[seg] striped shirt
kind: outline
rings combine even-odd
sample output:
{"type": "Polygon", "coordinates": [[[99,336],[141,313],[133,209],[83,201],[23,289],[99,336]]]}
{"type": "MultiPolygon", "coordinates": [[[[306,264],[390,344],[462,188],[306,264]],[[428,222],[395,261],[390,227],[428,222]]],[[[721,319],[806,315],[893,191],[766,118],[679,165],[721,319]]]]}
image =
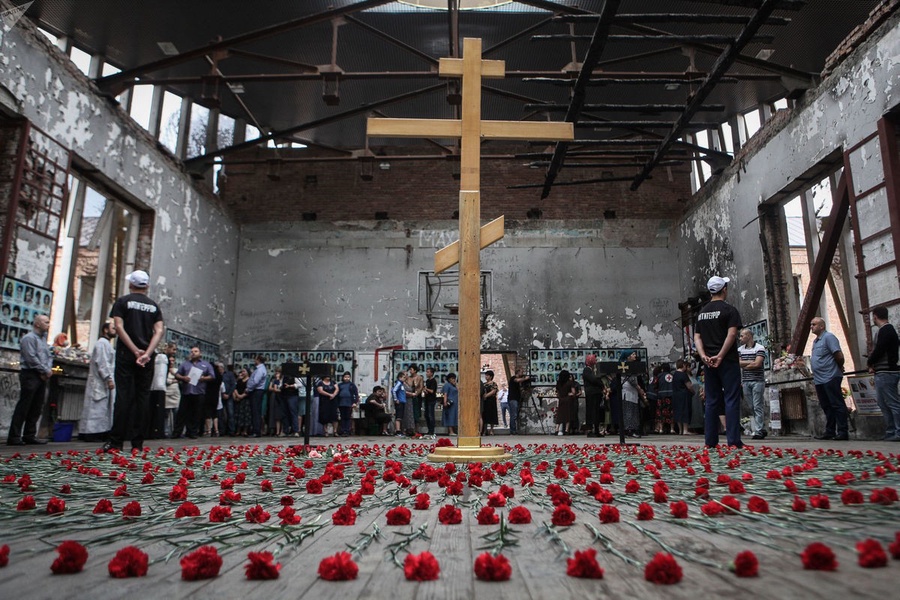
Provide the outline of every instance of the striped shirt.
{"type": "MultiPolygon", "coordinates": [[[[738,344],[738,350],[740,361],[752,361],[761,356],[765,361],[765,349],[760,343],[756,343],[751,348],[743,344],[738,344]]],[[[759,369],[753,369],[741,368],[741,374],[742,382],[747,382],[764,381],[764,369],[761,365],[759,369]]]]}

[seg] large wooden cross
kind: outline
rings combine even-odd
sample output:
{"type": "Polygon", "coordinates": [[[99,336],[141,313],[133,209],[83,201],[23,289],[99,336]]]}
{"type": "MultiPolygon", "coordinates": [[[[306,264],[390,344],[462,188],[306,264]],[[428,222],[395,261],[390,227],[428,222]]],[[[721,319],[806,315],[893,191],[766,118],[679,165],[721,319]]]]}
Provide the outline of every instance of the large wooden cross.
{"type": "Polygon", "coordinates": [[[458,447],[463,448],[480,448],[481,441],[479,429],[480,407],[480,353],[481,345],[480,250],[502,238],[504,233],[503,216],[480,228],[480,145],[482,139],[557,141],[574,139],[573,123],[556,122],[494,121],[481,119],[481,78],[503,78],[505,74],[504,61],[482,59],[481,39],[465,38],[463,48],[463,58],[440,58],[439,76],[462,78],[462,120],[368,118],[367,135],[383,137],[413,137],[460,138],[460,177],[459,240],[438,251],[435,256],[435,272],[439,273],[459,263],[459,430],[458,447]]]}

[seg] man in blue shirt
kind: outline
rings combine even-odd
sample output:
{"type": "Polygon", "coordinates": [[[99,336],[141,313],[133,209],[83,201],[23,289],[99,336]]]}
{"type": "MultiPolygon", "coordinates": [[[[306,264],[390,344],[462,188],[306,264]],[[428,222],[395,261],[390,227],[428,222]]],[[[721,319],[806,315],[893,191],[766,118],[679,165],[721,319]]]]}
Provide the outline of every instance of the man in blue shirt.
{"type": "Polygon", "coordinates": [[[8,436],[7,445],[18,446],[29,444],[45,444],[45,441],[37,439],[37,424],[42,412],[46,393],[46,383],[52,373],[52,358],[47,341],[47,335],[50,325],[49,318],[45,315],[41,314],[34,317],[33,330],[21,338],[20,347],[20,396],[13,413],[8,436]]]}
{"type": "Polygon", "coordinates": [[[175,375],[175,379],[181,382],[182,397],[176,417],[174,436],[181,436],[186,426],[188,438],[194,439],[198,437],[203,420],[203,410],[207,389],[207,382],[215,382],[215,374],[210,363],[202,359],[199,346],[193,346],[190,351],[189,358],[181,364],[175,375]],[[192,373],[197,373],[196,378],[192,378],[192,373]]]}
{"type": "Polygon", "coordinates": [[[838,339],[830,332],[826,331],[825,321],[818,316],[811,320],[810,329],[815,336],[811,357],[811,364],[816,392],[822,409],[825,414],[826,422],[824,434],[815,436],[818,440],[848,440],[848,411],[842,395],[841,384],[843,373],[844,357],[838,339]]]}
{"type": "Polygon", "coordinates": [[[252,437],[260,437],[261,433],[262,419],[262,409],[263,395],[265,390],[267,377],[267,370],[265,365],[266,357],[261,354],[256,356],[255,361],[255,367],[247,383],[246,390],[248,396],[247,400],[250,401],[252,429],[253,430],[252,437]]]}

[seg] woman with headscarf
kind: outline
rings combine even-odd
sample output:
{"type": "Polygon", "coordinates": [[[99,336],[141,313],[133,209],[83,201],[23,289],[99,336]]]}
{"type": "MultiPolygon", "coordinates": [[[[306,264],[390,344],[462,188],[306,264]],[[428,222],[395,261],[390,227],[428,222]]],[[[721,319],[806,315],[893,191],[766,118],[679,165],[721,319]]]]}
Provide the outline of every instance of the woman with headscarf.
{"type": "Polygon", "coordinates": [[[554,421],[557,426],[557,436],[563,436],[570,420],[571,413],[574,402],[576,393],[575,383],[570,374],[567,370],[564,369],[559,372],[556,385],[558,404],[555,416],[554,421]]]}
{"type": "Polygon", "coordinates": [[[590,354],[585,357],[585,366],[582,376],[582,380],[584,384],[586,412],[585,418],[587,427],[587,437],[602,437],[606,434],[601,432],[604,420],[604,399],[605,387],[602,377],[597,371],[597,358],[595,354],[590,354]]]}

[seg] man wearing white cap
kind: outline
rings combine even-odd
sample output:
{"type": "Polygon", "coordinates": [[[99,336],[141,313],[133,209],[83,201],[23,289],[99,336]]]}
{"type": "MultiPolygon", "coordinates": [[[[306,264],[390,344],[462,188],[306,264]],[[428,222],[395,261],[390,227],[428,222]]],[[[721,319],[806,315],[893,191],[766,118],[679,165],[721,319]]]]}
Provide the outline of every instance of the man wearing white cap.
{"type": "Polygon", "coordinates": [[[121,450],[125,440],[129,440],[133,448],[142,449],[147,422],[150,417],[150,392],[154,371],[153,354],[163,335],[164,329],[163,317],[159,306],[146,295],[149,287],[149,276],[145,271],[137,270],[127,276],[130,293],[118,298],[111,309],[110,315],[114,320],[119,339],[116,350],[115,385],[117,391],[112,428],[108,442],[103,446],[104,451],[121,450]]]}
{"type": "Polygon", "coordinates": [[[707,287],[712,296],[711,301],[703,307],[698,315],[694,339],[697,350],[704,365],[705,381],[705,442],[708,447],[717,446],[719,438],[719,417],[723,401],[726,417],[726,436],[728,445],[742,448],[740,425],[741,395],[741,379],[739,357],[736,343],[739,330],[742,326],[740,315],[736,308],[727,303],[729,278],[714,276],[708,280],[707,287]]]}

